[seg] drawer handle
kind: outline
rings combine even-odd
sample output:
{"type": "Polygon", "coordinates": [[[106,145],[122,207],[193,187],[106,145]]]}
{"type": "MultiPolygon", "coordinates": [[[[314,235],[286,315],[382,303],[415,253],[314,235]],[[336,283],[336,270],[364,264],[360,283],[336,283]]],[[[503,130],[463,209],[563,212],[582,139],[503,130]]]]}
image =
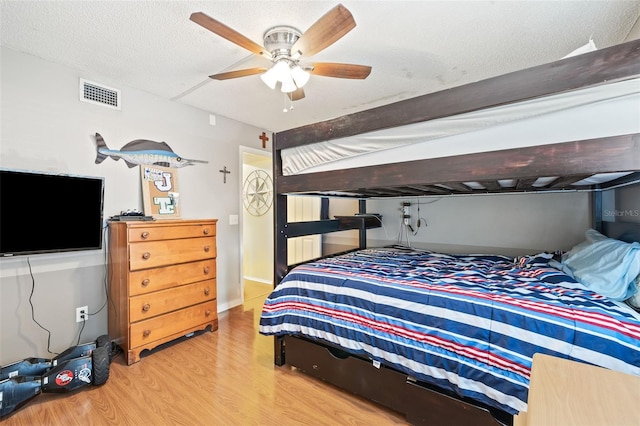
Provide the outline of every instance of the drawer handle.
{"type": "Polygon", "coordinates": [[[204,274],[208,275],[210,271],[210,269],[207,265],[205,268],[204,266],[204,274]]]}
{"type": "Polygon", "coordinates": [[[151,334],[151,330],[147,329],[143,331],[143,337],[147,337],[151,334]]]}
{"type": "Polygon", "coordinates": [[[208,308],[205,312],[205,316],[207,316],[207,317],[211,315],[211,312],[208,308]]]}
{"type": "Polygon", "coordinates": [[[206,235],[208,235],[210,232],[209,228],[204,228],[203,230],[203,234],[206,235]]]}
{"type": "Polygon", "coordinates": [[[210,250],[210,246],[205,246],[204,249],[204,251],[208,253],[210,250]]]}
{"type": "Polygon", "coordinates": [[[142,308],[143,313],[144,312],[148,312],[150,308],[150,304],[144,304],[142,308]]]}
{"type": "Polygon", "coordinates": [[[204,289],[204,294],[205,296],[209,296],[210,292],[210,290],[208,287],[204,289]]]}
{"type": "Polygon", "coordinates": [[[143,233],[142,231],[141,238],[144,239],[148,239],[149,237],[149,232],[145,231],[143,233]]]}
{"type": "Polygon", "coordinates": [[[143,287],[147,287],[149,285],[150,281],[149,279],[145,279],[141,282],[141,286],[143,287]]]}
{"type": "Polygon", "coordinates": [[[146,253],[143,253],[142,257],[144,260],[148,260],[151,256],[152,255],[148,252],[144,252],[146,253]]]}

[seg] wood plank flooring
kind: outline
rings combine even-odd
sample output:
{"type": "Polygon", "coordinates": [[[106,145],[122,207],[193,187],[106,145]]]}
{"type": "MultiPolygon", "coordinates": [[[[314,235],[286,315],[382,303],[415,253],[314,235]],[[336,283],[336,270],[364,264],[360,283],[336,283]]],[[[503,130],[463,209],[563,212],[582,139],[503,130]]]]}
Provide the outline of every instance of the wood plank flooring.
{"type": "Polygon", "coordinates": [[[100,387],[90,386],[68,394],[41,394],[2,421],[2,426],[25,425],[292,425],[381,425],[406,424],[403,417],[287,367],[276,367],[273,363],[273,339],[257,333],[260,310],[266,294],[247,293],[245,304],[220,314],[218,331],[205,333],[156,350],[132,366],[126,366],[121,355],[112,362],[108,382],[100,387]]]}

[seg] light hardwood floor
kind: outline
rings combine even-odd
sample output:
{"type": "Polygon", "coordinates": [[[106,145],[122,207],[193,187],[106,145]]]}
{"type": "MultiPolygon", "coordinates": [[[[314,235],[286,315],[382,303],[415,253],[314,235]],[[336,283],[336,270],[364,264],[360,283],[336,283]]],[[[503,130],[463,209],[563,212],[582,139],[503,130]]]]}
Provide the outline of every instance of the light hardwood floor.
{"type": "Polygon", "coordinates": [[[273,363],[273,338],[260,335],[257,330],[261,305],[266,295],[250,292],[243,305],[220,314],[218,331],[205,333],[155,351],[132,366],[126,366],[121,355],[112,362],[108,382],[100,387],[90,386],[68,394],[41,394],[1,422],[2,426],[25,425],[253,425],[375,425],[407,424],[401,416],[286,367],[276,367],[273,363]]]}

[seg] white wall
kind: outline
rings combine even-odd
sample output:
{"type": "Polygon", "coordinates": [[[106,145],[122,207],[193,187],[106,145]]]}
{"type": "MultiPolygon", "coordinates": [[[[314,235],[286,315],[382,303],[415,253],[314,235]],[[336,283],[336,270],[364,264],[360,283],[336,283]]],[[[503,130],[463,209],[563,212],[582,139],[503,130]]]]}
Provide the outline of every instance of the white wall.
{"type": "Polygon", "coordinates": [[[640,38],[640,18],[638,18],[627,36],[624,41],[628,41],[635,40],[640,38]]]}
{"type": "MultiPolygon", "coordinates": [[[[209,124],[209,113],[130,88],[118,86],[118,82],[102,80],[100,75],[89,75],[2,47],[1,54],[1,113],[0,166],[5,167],[105,177],[105,218],[127,209],[143,209],[138,167],[130,169],[121,161],[107,160],[95,165],[96,148],[91,136],[99,132],[111,149],[119,149],[134,138],[166,142],[183,157],[206,160],[210,163],[179,169],[181,218],[218,218],[218,287],[219,309],[224,310],[241,302],[239,226],[229,226],[228,215],[239,213],[239,145],[260,147],[257,137],[263,130],[218,116],[214,127],[209,124]],[[122,90],[122,111],[115,110],[78,101],[79,77],[122,90]],[[231,172],[225,185],[220,171],[225,165],[231,172]]],[[[47,356],[47,334],[32,321],[29,300],[32,282],[27,261],[31,264],[35,285],[33,303],[36,320],[51,331],[51,350],[59,353],[77,340],[80,325],[75,322],[75,306],[88,305],[91,314],[105,304],[105,250],[70,254],[39,255],[0,260],[0,365],[29,356],[47,356]]],[[[89,341],[107,332],[106,308],[88,320],[81,341],[89,341]]],[[[65,226],[73,233],[73,216],[83,212],[69,212],[68,223],[48,223],[46,209],[42,209],[42,222],[34,224],[33,232],[46,232],[49,226],[65,226]]]]}
{"type": "MultiPolygon", "coordinates": [[[[534,194],[520,194],[457,196],[437,198],[431,197],[377,200],[367,202],[367,213],[382,213],[384,227],[367,231],[368,245],[377,246],[397,242],[401,220],[401,201],[412,202],[410,209],[412,228],[417,229],[416,222],[418,218],[418,201],[420,205],[420,216],[426,220],[427,226],[422,223],[416,235],[409,235],[409,243],[415,247],[455,253],[475,252],[516,255],[546,251],[567,250],[584,239],[584,231],[591,226],[591,213],[588,193],[538,193],[534,194]]],[[[406,232],[401,242],[406,245],[406,232]]]]}

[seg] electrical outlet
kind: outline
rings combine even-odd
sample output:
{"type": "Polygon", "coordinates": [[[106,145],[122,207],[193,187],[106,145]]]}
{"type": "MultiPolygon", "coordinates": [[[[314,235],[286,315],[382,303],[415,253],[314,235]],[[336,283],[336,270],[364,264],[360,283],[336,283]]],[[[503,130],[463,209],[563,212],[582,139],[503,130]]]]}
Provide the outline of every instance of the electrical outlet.
{"type": "Polygon", "coordinates": [[[411,203],[409,202],[402,202],[402,213],[403,221],[404,225],[409,225],[410,223],[410,209],[411,203]]]}
{"type": "Polygon", "coordinates": [[[87,321],[89,316],[88,313],[88,306],[84,306],[82,307],[77,307],[76,310],[76,322],[78,322],[87,321]]]}
{"type": "Polygon", "coordinates": [[[403,202],[402,205],[402,209],[403,215],[409,215],[410,213],[409,206],[410,208],[411,204],[410,202],[403,202]]]}

